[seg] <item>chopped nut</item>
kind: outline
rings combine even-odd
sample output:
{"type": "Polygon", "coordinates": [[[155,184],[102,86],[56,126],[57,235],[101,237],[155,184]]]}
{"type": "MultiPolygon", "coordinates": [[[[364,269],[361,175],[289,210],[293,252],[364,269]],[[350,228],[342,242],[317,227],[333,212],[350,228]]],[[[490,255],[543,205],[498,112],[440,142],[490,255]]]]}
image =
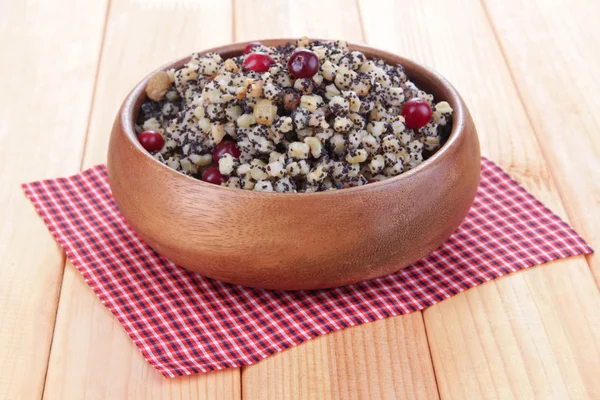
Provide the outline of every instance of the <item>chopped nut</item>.
{"type": "Polygon", "coordinates": [[[307,162],[306,160],[300,160],[298,163],[298,165],[300,169],[300,174],[302,175],[306,175],[308,174],[310,170],[310,166],[307,162]]]}
{"type": "Polygon", "coordinates": [[[307,110],[301,108],[297,108],[292,114],[293,123],[294,123],[297,130],[299,130],[303,129],[308,125],[309,119],[309,114],[307,110]]]}
{"type": "Polygon", "coordinates": [[[197,173],[198,169],[197,166],[192,163],[189,158],[184,158],[180,159],[180,165],[184,173],[193,174],[197,173]]]}
{"type": "Polygon", "coordinates": [[[249,83],[247,87],[247,96],[250,97],[258,98],[263,96],[263,81],[261,80],[254,80],[250,82],[249,83]]]}
{"type": "Polygon", "coordinates": [[[406,127],[404,122],[404,118],[400,116],[399,118],[395,118],[391,123],[391,128],[394,133],[398,138],[404,131],[405,133],[406,127]]]}
{"type": "Polygon", "coordinates": [[[148,97],[155,101],[159,101],[163,100],[167,91],[171,86],[172,82],[167,72],[163,71],[159,71],[151,77],[145,90],[148,97]]]}
{"type": "Polygon", "coordinates": [[[347,173],[349,177],[357,177],[360,172],[360,164],[356,163],[357,164],[349,164],[347,173]]]}
{"type": "Polygon", "coordinates": [[[298,159],[305,159],[307,158],[310,151],[310,148],[308,144],[300,142],[292,142],[288,147],[288,157],[298,159]]]}
{"type": "Polygon", "coordinates": [[[300,97],[297,93],[293,93],[287,92],[289,93],[284,94],[283,98],[284,108],[288,111],[292,111],[296,109],[299,106],[300,102],[300,97]]]}
{"type": "Polygon", "coordinates": [[[260,180],[256,182],[256,183],[253,190],[257,192],[272,192],[275,190],[274,189],[271,182],[263,180],[260,180]]]}
{"type": "Polygon", "coordinates": [[[338,95],[339,96],[335,96],[330,100],[329,105],[330,110],[332,114],[337,115],[346,115],[349,111],[349,101],[346,99],[338,95]]]}
{"type": "Polygon", "coordinates": [[[321,65],[321,71],[323,78],[324,78],[330,81],[333,81],[335,77],[338,67],[330,61],[328,60],[321,65]]]}
{"type": "Polygon", "coordinates": [[[327,129],[324,130],[317,133],[316,133],[315,137],[319,138],[322,142],[324,142],[328,140],[334,135],[335,131],[332,129],[327,128],[327,129]]]}
{"type": "Polygon", "coordinates": [[[378,153],[380,147],[377,139],[373,136],[369,134],[370,135],[365,135],[362,139],[362,144],[364,148],[369,154],[369,155],[378,153]]]}
{"type": "Polygon", "coordinates": [[[239,176],[244,176],[250,173],[251,167],[251,165],[247,163],[244,163],[239,166],[238,166],[236,170],[236,174],[239,176]]]}
{"type": "Polygon", "coordinates": [[[381,134],[387,131],[387,125],[385,121],[372,121],[367,124],[367,132],[376,137],[377,137],[381,136],[381,134]]]}
{"type": "Polygon", "coordinates": [[[438,136],[426,136],[424,140],[424,145],[426,150],[431,151],[436,150],[440,145],[440,137],[438,136]]]}
{"type": "Polygon", "coordinates": [[[247,190],[252,190],[255,186],[255,182],[250,177],[246,176],[240,180],[240,182],[241,188],[247,190]]]}
{"type": "Polygon", "coordinates": [[[314,185],[319,183],[325,179],[327,175],[326,174],[321,166],[318,166],[307,174],[307,180],[309,183],[314,185]]]}
{"type": "Polygon", "coordinates": [[[268,84],[263,86],[263,96],[268,99],[271,100],[276,100],[280,94],[281,93],[281,89],[277,86],[273,84],[268,84]]]}
{"type": "Polygon", "coordinates": [[[355,129],[364,129],[366,124],[366,120],[360,114],[356,113],[349,113],[348,116],[352,122],[354,126],[355,129]]]}
{"type": "Polygon", "coordinates": [[[315,84],[313,80],[309,78],[298,78],[294,83],[294,89],[304,94],[309,94],[313,91],[315,84]]]}
{"type": "Polygon", "coordinates": [[[347,117],[343,117],[337,116],[334,121],[334,124],[333,129],[337,132],[345,132],[352,128],[353,124],[351,120],[347,117]]]}
{"type": "Polygon", "coordinates": [[[356,80],[357,75],[355,71],[349,69],[345,66],[340,66],[337,70],[334,81],[337,87],[344,90],[349,89],[352,84],[352,82],[356,80]]]}
{"type": "Polygon", "coordinates": [[[239,106],[233,106],[225,109],[226,116],[229,121],[237,121],[237,120],[243,113],[243,109],[239,106]]]}
{"type": "Polygon", "coordinates": [[[267,173],[272,177],[283,177],[285,171],[284,166],[280,161],[274,161],[266,165],[266,167],[267,173]]]}
{"type": "Polygon", "coordinates": [[[396,87],[392,87],[388,88],[388,93],[387,97],[388,103],[393,104],[391,105],[399,106],[403,103],[405,98],[403,89],[399,87],[395,88],[396,87]]]}
{"type": "Polygon", "coordinates": [[[316,86],[320,86],[322,84],[323,80],[323,76],[321,74],[317,73],[312,78],[313,81],[316,86]]]}
{"type": "Polygon", "coordinates": [[[256,120],[254,114],[244,114],[240,116],[239,116],[236,121],[239,127],[243,128],[247,128],[255,124],[256,124],[256,120]]]}
{"type": "Polygon", "coordinates": [[[212,154],[205,154],[203,155],[193,154],[189,156],[189,158],[196,166],[201,167],[210,165],[212,162],[212,154]]]}
{"type": "Polygon", "coordinates": [[[290,176],[294,177],[300,174],[300,168],[298,162],[295,161],[289,162],[286,167],[286,171],[290,176]]]}
{"type": "Polygon", "coordinates": [[[217,122],[211,124],[211,130],[210,134],[212,141],[216,144],[220,143],[225,135],[223,124],[219,122],[217,122]]]}
{"type": "Polygon", "coordinates": [[[254,108],[254,116],[257,123],[264,125],[271,125],[277,113],[277,106],[274,105],[272,101],[267,99],[263,99],[258,102],[254,108]]]}
{"type": "Polygon", "coordinates": [[[285,178],[278,179],[276,183],[275,184],[275,191],[282,193],[285,192],[295,192],[294,185],[289,177],[283,177],[285,178]]]}
{"type": "Polygon", "coordinates": [[[219,159],[218,163],[219,171],[224,175],[230,175],[233,171],[235,166],[235,162],[233,156],[230,154],[225,154],[219,159]]]}
{"type": "Polygon", "coordinates": [[[293,129],[293,125],[292,118],[288,116],[284,116],[280,118],[271,126],[278,132],[283,133],[285,133],[289,132],[293,129]]]}
{"type": "Polygon", "coordinates": [[[247,87],[241,87],[236,90],[236,98],[239,100],[243,100],[247,93],[247,87]]]}
{"type": "Polygon", "coordinates": [[[453,110],[447,101],[443,101],[436,104],[434,109],[433,116],[433,121],[437,124],[444,126],[447,122],[447,117],[452,114],[453,110]]]}
{"type": "Polygon", "coordinates": [[[370,92],[371,88],[371,84],[366,80],[361,80],[357,81],[353,81],[353,82],[350,86],[353,91],[359,96],[361,97],[365,96],[370,92]]]}
{"type": "Polygon", "coordinates": [[[369,168],[372,174],[378,174],[382,172],[385,166],[385,160],[383,156],[381,155],[377,155],[372,158],[372,159],[369,164],[369,168]]]}
{"type": "Polygon", "coordinates": [[[194,116],[199,120],[205,117],[205,111],[203,106],[198,106],[200,107],[196,107],[193,112],[194,116]]]}
{"type": "Polygon", "coordinates": [[[313,46],[312,49],[312,51],[316,53],[320,61],[326,57],[327,49],[325,46],[313,46]]]}
{"type": "Polygon", "coordinates": [[[347,137],[348,149],[357,149],[361,143],[362,139],[369,134],[365,131],[356,131],[351,132],[347,137]]]}
{"type": "Polygon", "coordinates": [[[393,135],[387,135],[382,139],[381,146],[383,151],[386,152],[396,153],[400,150],[401,146],[400,141],[393,135]]]}
{"type": "Polygon", "coordinates": [[[175,70],[176,69],[172,68],[166,71],[166,72],[172,84],[175,80],[175,70]]]}
{"type": "Polygon", "coordinates": [[[263,180],[268,178],[268,175],[266,171],[266,167],[262,165],[255,164],[254,166],[253,164],[250,170],[250,176],[255,180],[263,180]]]}
{"type": "Polygon", "coordinates": [[[152,130],[157,131],[160,129],[160,125],[159,121],[155,118],[150,118],[144,122],[143,127],[144,130],[152,130]]]}
{"type": "Polygon", "coordinates": [[[310,40],[305,36],[302,37],[302,38],[298,40],[297,45],[297,47],[308,47],[310,43],[310,40]]]}
{"type": "Polygon", "coordinates": [[[236,177],[231,177],[225,182],[224,186],[232,188],[241,189],[241,182],[240,178],[236,177]]]}
{"type": "Polygon", "coordinates": [[[346,156],[346,161],[352,164],[354,164],[366,161],[368,155],[365,149],[357,149],[357,150],[348,152],[346,156]]]}
{"type": "Polygon", "coordinates": [[[361,101],[357,94],[355,92],[351,91],[343,91],[342,93],[343,97],[347,99],[349,102],[349,107],[350,111],[356,113],[360,111],[361,105],[361,101]]]}
{"type": "Polygon", "coordinates": [[[236,73],[240,70],[239,69],[235,62],[231,59],[227,59],[224,63],[225,70],[231,72],[236,73]]]}
{"type": "Polygon", "coordinates": [[[311,112],[314,112],[322,101],[321,97],[316,95],[304,95],[301,97],[301,101],[300,106],[305,109],[311,112]]]}
{"type": "Polygon", "coordinates": [[[322,147],[322,145],[319,139],[315,137],[308,137],[304,139],[304,142],[309,146],[311,154],[314,158],[318,158],[321,157],[322,147]]]}
{"type": "Polygon", "coordinates": [[[274,151],[270,153],[269,158],[269,163],[271,163],[275,161],[278,161],[282,163],[283,164],[285,164],[285,155],[280,153],[276,151],[274,151]]]}
{"type": "Polygon", "coordinates": [[[180,167],[179,159],[178,159],[174,157],[171,157],[167,159],[167,164],[170,168],[175,169],[179,169],[180,167]]]}
{"type": "Polygon", "coordinates": [[[331,99],[336,96],[339,96],[342,92],[333,84],[329,84],[331,85],[327,85],[325,89],[326,90],[325,94],[326,98],[331,99]]]}

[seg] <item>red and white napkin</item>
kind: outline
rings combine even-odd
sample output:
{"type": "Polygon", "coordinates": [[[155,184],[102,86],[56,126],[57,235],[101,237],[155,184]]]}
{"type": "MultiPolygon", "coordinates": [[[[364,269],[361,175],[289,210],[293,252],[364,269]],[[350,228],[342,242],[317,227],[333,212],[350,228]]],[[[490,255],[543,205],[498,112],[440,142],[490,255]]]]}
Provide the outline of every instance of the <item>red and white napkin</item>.
{"type": "Polygon", "coordinates": [[[222,283],[185,270],[159,255],[139,239],[120,214],[110,192],[105,166],[97,166],[70,177],[23,184],[25,192],[69,258],[106,307],[116,316],[147,361],[165,375],[171,377],[252,364],[276,352],[329,332],[391,316],[421,310],[467,289],[503,275],[552,260],[580,254],[588,254],[593,251],[574,230],[527,192],[491,161],[483,159],[480,185],[473,207],[460,227],[442,246],[414,265],[388,276],[336,289],[291,292],[260,290],[222,283]]]}

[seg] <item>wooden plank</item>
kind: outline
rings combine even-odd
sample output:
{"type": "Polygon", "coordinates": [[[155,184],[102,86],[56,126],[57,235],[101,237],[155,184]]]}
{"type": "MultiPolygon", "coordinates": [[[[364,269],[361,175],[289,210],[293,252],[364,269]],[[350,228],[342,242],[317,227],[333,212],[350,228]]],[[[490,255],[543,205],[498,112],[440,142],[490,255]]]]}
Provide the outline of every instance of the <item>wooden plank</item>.
{"type": "Polygon", "coordinates": [[[271,399],[344,399],[417,398],[432,399],[438,396],[421,313],[415,313],[404,316],[385,319],[322,336],[272,356],[254,366],[243,368],[242,383],[244,398],[271,399]]]}
{"type": "Polygon", "coordinates": [[[0,183],[0,290],[0,399],[39,399],[42,394],[64,263],[64,255],[18,186],[23,182],[75,173],[80,166],[103,26],[106,2],[98,1],[88,4],[74,0],[63,0],[54,2],[26,1],[0,1],[0,54],[4,55],[0,69],[0,90],[3,94],[0,109],[0,183]]]}
{"type": "Polygon", "coordinates": [[[275,0],[267,2],[256,0],[234,0],[235,30],[235,41],[244,41],[256,39],[298,37],[306,36],[325,39],[342,39],[356,43],[363,43],[364,39],[362,35],[358,8],[354,3],[341,0],[323,1],[317,0],[296,1],[292,0],[275,0]]]}
{"type": "MultiPolygon", "coordinates": [[[[596,379],[600,372],[600,297],[584,257],[576,257],[518,273],[480,286],[428,309],[423,312],[441,398],[599,398],[600,382],[596,379]]],[[[483,153],[499,163],[530,191],[561,216],[567,217],[529,121],[481,5],[477,0],[450,0],[435,2],[381,2],[375,6],[366,1],[360,1],[367,41],[374,46],[388,49],[434,67],[454,83],[465,99],[474,117],[481,139],[483,153]],[[402,24],[396,24],[397,15],[402,15],[402,24]],[[449,21],[469,21],[469,23],[449,23],[449,21]]],[[[558,168],[568,168],[566,164],[558,164],[558,168]]]]}
{"type": "MultiPolygon", "coordinates": [[[[242,379],[242,391],[244,399],[290,399],[313,398],[323,399],[336,398],[346,399],[369,398],[434,398],[438,396],[421,312],[376,322],[332,333],[272,356],[258,364],[243,368],[242,379]]],[[[266,8],[258,1],[235,1],[235,28],[237,41],[276,37],[298,37],[306,35],[319,38],[342,39],[357,43],[364,42],[359,11],[355,3],[339,0],[326,2],[314,0],[305,2],[283,1],[270,2],[266,8]]]]}
{"type": "MultiPolygon", "coordinates": [[[[495,28],[499,40],[539,142],[558,187],[570,219],[574,226],[596,249],[600,249],[600,157],[600,116],[596,111],[600,105],[600,55],[599,50],[600,26],[596,20],[600,12],[600,3],[596,1],[577,1],[569,2],[556,0],[521,3],[513,0],[503,3],[484,1],[492,24],[495,28]]],[[[588,260],[597,282],[600,286],[600,257],[589,256],[588,260]]]]}
{"type": "MultiPolygon", "coordinates": [[[[60,301],[52,350],[50,358],[45,395],[47,399],[118,398],[135,398],[240,399],[240,369],[234,369],[221,372],[174,379],[165,378],[145,361],[116,319],[101,304],[71,264],[67,263],[60,301]]],[[[110,9],[84,161],[84,168],[105,161],[106,150],[112,123],[121,102],[135,83],[157,66],[195,51],[231,42],[231,3],[202,0],[172,3],[159,1],[113,0],[110,9]]]]}

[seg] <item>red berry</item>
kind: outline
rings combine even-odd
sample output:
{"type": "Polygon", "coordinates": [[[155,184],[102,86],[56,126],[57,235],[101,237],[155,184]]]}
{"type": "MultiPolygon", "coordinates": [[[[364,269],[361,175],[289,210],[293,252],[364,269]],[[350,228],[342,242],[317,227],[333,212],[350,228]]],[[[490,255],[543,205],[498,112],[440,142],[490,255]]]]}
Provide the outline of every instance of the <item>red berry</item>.
{"type": "Polygon", "coordinates": [[[379,181],[378,179],[370,179],[372,180],[368,180],[367,183],[368,184],[375,183],[379,181]]]}
{"type": "Polygon", "coordinates": [[[245,59],[243,65],[244,69],[259,72],[267,72],[270,66],[275,62],[268,54],[256,52],[258,53],[253,53],[248,55],[245,59]]]}
{"type": "Polygon", "coordinates": [[[156,131],[146,130],[138,135],[138,139],[142,146],[149,152],[157,151],[161,150],[164,144],[164,140],[162,136],[156,131]]]}
{"type": "Polygon", "coordinates": [[[243,51],[243,54],[248,54],[254,47],[262,45],[262,43],[257,41],[252,41],[254,42],[249,42],[245,47],[243,51]]]}
{"type": "Polygon", "coordinates": [[[432,115],[432,111],[430,106],[428,102],[421,98],[413,98],[408,101],[403,105],[401,113],[405,119],[405,123],[408,128],[413,129],[418,129],[423,127],[428,124],[430,120],[432,115]]]}
{"type": "Polygon", "coordinates": [[[214,162],[218,162],[221,157],[226,154],[231,154],[235,158],[239,158],[241,154],[240,150],[239,150],[234,141],[224,140],[217,144],[212,153],[214,162]]]}
{"type": "Polygon", "coordinates": [[[295,78],[311,78],[319,71],[319,60],[317,54],[308,50],[296,50],[290,57],[288,64],[288,69],[291,76],[295,78]]]}
{"type": "Polygon", "coordinates": [[[202,180],[209,183],[219,185],[224,181],[223,177],[219,170],[218,166],[214,165],[204,171],[202,175],[202,180]]]}

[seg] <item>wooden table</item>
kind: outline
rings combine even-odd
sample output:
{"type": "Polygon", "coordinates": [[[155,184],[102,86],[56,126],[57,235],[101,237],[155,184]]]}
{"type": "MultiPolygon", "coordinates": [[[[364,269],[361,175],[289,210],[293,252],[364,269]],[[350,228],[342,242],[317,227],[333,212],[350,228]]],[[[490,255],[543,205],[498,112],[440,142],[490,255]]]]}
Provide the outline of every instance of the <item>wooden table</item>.
{"type": "Polygon", "coordinates": [[[159,64],[196,50],[248,39],[303,36],[340,38],[389,50],[432,66],[448,78],[465,97],[479,130],[483,154],[494,160],[547,205],[576,228],[596,249],[600,249],[600,29],[600,1],[426,0],[419,1],[259,0],[0,0],[0,178],[0,399],[133,399],[137,398],[268,399],[491,398],[600,399],[600,257],[571,257],[480,285],[426,310],[328,334],[245,368],[166,380],[145,362],[115,318],[101,305],[62,252],[17,186],[21,182],[71,174],[105,160],[108,135],[118,106],[133,84],[159,64]]]}

